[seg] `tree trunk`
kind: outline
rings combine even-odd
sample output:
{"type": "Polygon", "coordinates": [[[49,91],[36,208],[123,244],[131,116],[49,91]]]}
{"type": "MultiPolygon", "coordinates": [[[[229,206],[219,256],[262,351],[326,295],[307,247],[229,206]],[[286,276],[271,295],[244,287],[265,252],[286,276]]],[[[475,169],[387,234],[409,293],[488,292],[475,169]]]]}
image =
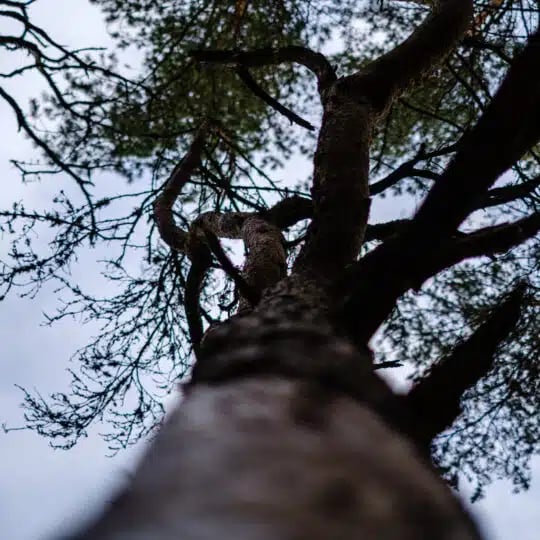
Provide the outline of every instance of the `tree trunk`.
{"type": "Polygon", "coordinates": [[[335,332],[332,323],[332,308],[323,289],[304,275],[283,280],[261,300],[255,312],[237,316],[207,333],[184,400],[164,426],[135,475],[132,484],[114,501],[103,517],[77,539],[107,540],[134,539],[230,540],[373,539],[379,540],[429,538],[466,540],[480,538],[472,523],[448,489],[410,443],[388,423],[398,414],[395,397],[373,372],[369,353],[363,355],[335,332]]]}

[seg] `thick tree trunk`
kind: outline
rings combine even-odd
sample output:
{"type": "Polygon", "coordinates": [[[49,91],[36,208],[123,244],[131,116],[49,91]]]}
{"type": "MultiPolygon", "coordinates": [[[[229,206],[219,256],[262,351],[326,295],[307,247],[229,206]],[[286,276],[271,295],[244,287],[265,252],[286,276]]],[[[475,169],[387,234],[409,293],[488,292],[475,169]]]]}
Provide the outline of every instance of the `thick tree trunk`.
{"type": "Polygon", "coordinates": [[[396,414],[394,397],[382,381],[373,374],[370,358],[336,335],[332,327],[332,309],[323,290],[307,278],[298,276],[281,281],[262,301],[254,313],[240,315],[208,333],[184,401],[171,416],[135,474],[132,485],[114,501],[103,518],[77,539],[82,540],[158,539],[207,540],[243,539],[256,540],[412,539],[431,538],[464,540],[479,538],[473,525],[443,482],[432,471],[409,443],[389,426],[388,419],[396,414]]]}

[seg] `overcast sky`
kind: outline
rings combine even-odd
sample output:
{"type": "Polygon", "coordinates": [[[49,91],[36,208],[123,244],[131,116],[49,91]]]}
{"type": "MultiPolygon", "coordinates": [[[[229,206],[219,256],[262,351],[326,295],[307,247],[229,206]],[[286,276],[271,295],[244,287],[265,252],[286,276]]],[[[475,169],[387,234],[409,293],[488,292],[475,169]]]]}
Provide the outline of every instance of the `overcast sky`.
{"type": "MultiPolygon", "coordinates": [[[[48,445],[48,441],[33,433],[22,431],[0,434],[0,529],[2,538],[13,540],[39,540],[52,537],[95,512],[110,498],[115,489],[125,481],[144,445],[107,459],[107,449],[95,430],[71,451],[52,450],[48,445]]],[[[51,328],[41,326],[44,312],[53,310],[57,294],[51,288],[43,290],[35,299],[11,297],[0,304],[0,423],[22,425],[24,421],[20,407],[21,394],[14,384],[38,390],[43,394],[66,388],[69,378],[66,372],[70,355],[89,340],[92,329],[75,323],[65,322],[51,328]]],[[[533,485],[529,492],[517,495],[511,494],[512,486],[507,482],[497,482],[488,489],[486,499],[472,508],[490,540],[540,540],[540,459],[534,463],[533,485]]],[[[100,14],[87,0],[38,0],[32,10],[32,20],[49,31],[58,41],[73,47],[88,45],[110,45],[100,14]]],[[[55,176],[43,183],[23,187],[16,172],[9,164],[9,158],[28,158],[36,154],[17,131],[13,115],[4,103],[0,103],[0,122],[2,138],[0,146],[0,177],[2,181],[2,207],[23,198],[28,206],[45,204],[61,179],[55,176]]],[[[32,79],[16,81],[17,95],[22,101],[38,92],[32,79]]],[[[89,280],[94,269],[91,259],[84,257],[84,271],[89,280]]],[[[5,66],[6,58],[0,55],[0,66],[5,66]]],[[[389,209],[381,207],[378,211],[382,215],[389,209]]],[[[399,214],[399,209],[393,208],[393,214],[399,214]]],[[[5,251],[6,243],[0,249],[5,251]]]]}

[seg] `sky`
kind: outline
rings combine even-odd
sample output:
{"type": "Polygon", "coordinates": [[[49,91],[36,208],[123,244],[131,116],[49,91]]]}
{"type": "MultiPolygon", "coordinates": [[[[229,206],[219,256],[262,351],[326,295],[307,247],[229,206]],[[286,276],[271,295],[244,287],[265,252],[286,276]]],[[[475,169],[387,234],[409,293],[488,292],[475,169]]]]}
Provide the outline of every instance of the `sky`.
{"type": "MultiPolygon", "coordinates": [[[[127,479],[144,449],[144,442],[113,457],[107,457],[108,449],[99,436],[99,429],[94,429],[75,448],[68,451],[52,449],[45,439],[32,432],[24,431],[0,432],[0,528],[3,538],[11,540],[45,540],[77,526],[98,511],[127,479]]],[[[43,313],[54,309],[58,294],[51,288],[46,288],[34,299],[11,296],[0,304],[0,422],[13,426],[25,425],[21,407],[22,395],[16,385],[39,390],[43,395],[66,387],[70,377],[66,372],[71,354],[91,338],[93,328],[67,321],[52,327],[43,327],[43,313]]],[[[472,510],[489,540],[538,540],[540,527],[540,458],[533,461],[533,481],[530,491],[513,495],[510,482],[499,481],[488,487],[485,500],[472,506],[472,510]]],[[[38,0],[31,12],[33,21],[48,30],[59,41],[72,47],[91,45],[112,46],[99,11],[86,0],[38,0]]],[[[18,132],[12,112],[0,102],[0,125],[2,129],[2,143],[0,147],[0,177],[2,181],[2,206],[23,198],[28,207],[45,205],[60,180],[57,176],[38,184],[24,186],[8,159],[36,157],[35,152],[18,132]]],[[[17,96],[23,101],[38,92],[31,79],[14,81],[17,96]]],[[[90,281],[95,271],[96,255],[84,257],[78,270],[90,281]]],[[[381,218],[390,210],[395,214],[396,208],[381,207],[376,209],[381,218]]],[[[6,250],[6,239],[0,239],[0,250],[6,250]]],[[[0,55],[0,65],[7,60],[0,55]]]]}

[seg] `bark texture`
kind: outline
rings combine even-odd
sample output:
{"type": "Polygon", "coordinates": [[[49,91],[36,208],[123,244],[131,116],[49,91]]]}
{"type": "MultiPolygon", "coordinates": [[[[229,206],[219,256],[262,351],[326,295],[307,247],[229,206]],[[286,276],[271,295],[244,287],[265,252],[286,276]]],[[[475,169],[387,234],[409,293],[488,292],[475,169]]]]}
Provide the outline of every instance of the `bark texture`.
{"type": "Polygon", "coordinates": [[[113,502],[104,516],[76,540],[115,540],[137,538],[200,540],[247,538],[253,540],[340,539],[359,538],[383,540],[429,538],[471,540],[480,538],[473,525],[449,490],[407,440],[390,427],[400,413],[400,402],[374,373],[367,348],[362,353],[334,331],[331,296],[316,280],[297,274],[272,287],[252,312],[238,315],[207,333],[202,345],[191,383],[185,388],[185,399],[169,419],[134,476],[133,483],[113,502]]]}
{"type": "Polygon", "coordinates": [[[191,391],[181,407],[172,415],[145,460],[129,490],[114,501],[108,516],[78,540],[118,540],[122,539],[197,540],[231,539],[270,540],[320,540],[357,538],[379,540],[434,538],[445,540],[471,540],[479,538],[451,494],[417,458],[411,446],[384,427],[379,417],[362,404],[317,385],[280,378],[251,378],[217,387],[201,385],[191,391]]]}

